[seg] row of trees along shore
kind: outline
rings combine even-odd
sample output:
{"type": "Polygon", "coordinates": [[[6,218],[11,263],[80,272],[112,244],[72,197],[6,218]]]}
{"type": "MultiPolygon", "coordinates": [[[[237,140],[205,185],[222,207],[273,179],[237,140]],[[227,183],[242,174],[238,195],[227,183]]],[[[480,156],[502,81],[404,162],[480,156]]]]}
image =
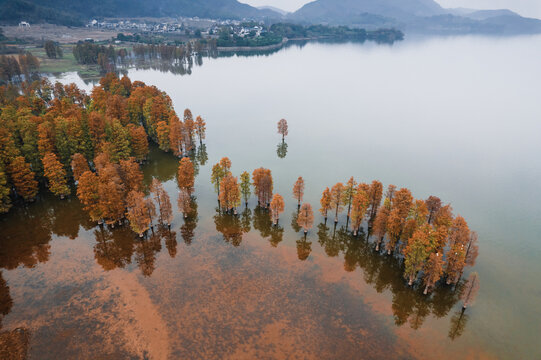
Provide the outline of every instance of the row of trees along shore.
{"type": "MultiPolygon", "coordinates": [[[[141,236],[156,223],[170,225],[172,219],[171,202],[159,181],[153,181],[149,197],[145,197],[140,165],[148,155],[148,139],[156,143],[162,151],[169,151],[181,158],[177,176],[179,188],[178,208],[186,217],[190,210],[195,174],[194,164],[185,156],[194,150],[196,136],[201,144],[205,136],[205,122],[200,116],[195,120],[188,108],[180,121],[173,108],[170,98],[156,88],[111,73],[106,75],[88,96],[74,85],[51,84],[46,80],[25,82],[18,88],[12,85],[0,87],[0,210],[7,212],[13,201],[32,201],[38,193],[38,181],[48,186],[53,194],[62,197],[70,194],[69,180],[74,179],[79,198],[92,220],[113,225],[128,220],[131,228],[141,236]]],[[[356,237],[366,219],[368,232],[375,240],[375,250],[385,249],[387,254],[394,254],[404,260],[404,276],[411,286],[419,278],[428,294],[442,278],[448,284],[457,284],[466,266],[473,266],[478,253],[477,234],[470,231],[464,218],[453,215],[450,205],[443,205],[439,198],[432,196],[425,200],[415,200],[408,189],[389,186],[383,200],[383,186],[379,181],[358,184],[352,177],[345,184],[339,183],[323,191],[320,211],[326,220],[330,213],[337,224],[341,213],[346,210],[346,225],[356,237]]],[[[270,169],[260,168],[240,174],[240,181],[231,174],[231,161],[225,157],[212,167],[211,180],[218,195],[220,208],[234,217],[243,199],[246,205],[252,193],[257,197],[259,207],[269,212],[275,227],[285,207],[283,196],[273,193],[273,179],[270,169]]],[[[297,225],[307,234],[314,224],[313,206],[303,202],[305,180],[300,176],[293,187],[293,195],[297,202],[297,225]]],[[[281,120],[278,128],[283,137],[287,134],[287,122],[281,120]]],[[[471,294],[479,287],[476,276],[472,288],[471,294]]]]}

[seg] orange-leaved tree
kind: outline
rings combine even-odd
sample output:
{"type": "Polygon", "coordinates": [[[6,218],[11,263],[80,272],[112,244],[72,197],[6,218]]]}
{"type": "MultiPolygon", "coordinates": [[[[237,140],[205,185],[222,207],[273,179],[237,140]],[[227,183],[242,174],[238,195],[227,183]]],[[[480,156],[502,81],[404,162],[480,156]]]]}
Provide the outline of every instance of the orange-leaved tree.
{"type": "Polygon", "coordinates": [[[84,209],[89,213],[91,219],[94,221],[100,222],[103,217],[102,210],[99,200],[99,191],[98,193],[99,182],[98,175],[90,171],[86,171],[79,177],[79,181],[77,189],[77,195],[82,204],[84,209]]]}
{"type": "Polygon", "coordinates": [[[305,235],[307,234],[308,230],[312,228],[314,219],[313,211],[311,205],[308,203],[304,203],[301,207],[298,214],[297,219],[297,224],[301,227],[302,227],[305,235]]]}
{"type": "Polygon", "coordinates": [[[344,185],[341,183],[336,183],[332,188],[330,193],[331,197],[331,204],[332,208],[335,208],[335,217],[334,222],[337,223],[338,221],[338,215],[339,213],[342,209],[343,201],[344,185]]]}
{"type": "Polygon", "coordinates": [[[239,186],[236,178],[229,174],[222,178],[220,185],[220,194],[219,198],[221,207],[227,212],[234,211],[236,214],[236,207],[240,205],[241,195],[239,186]]]}
{"type": "Polygon", "coordinates": [[[351,216],[353,235],[356,236],[359,229],[370,204],[370,199],[368,194],[364,191],[357,191],[353,197],[352,203],[351,216]]]}
{"type": "Polygon", "coordinates": [[[197,116],[195,126],[196,132],[199,138],[200,143],[202,146],[202,140],[205,139],[206,133],[206,124],[202,117],[201,116],[197,116]]]}
{"type": "Polygon", "coordinates": [[[266,208],[269,204],[271,200],[273,189],[273,181],[271,171],[268,169],[262,168],[258,168],[253,171],[252,178],[254,189],[256,194],[258,198],[258,204],[266,208]]]}
{"type": "Polygon", "coordinates": [[[320,202],[321,207],[319,211],[324,217],[326,222],[328,214],[328,212],[331,208],[332,199],[331,198],[331,194],[329,188],[327,187],[323,192],[321,197],[320,202]]]}
{"type": "Polygon", "coordinates": [[[302,199],[303,199],[304,191],[305,183],[304,185],[304,180],[302,177],[298,177],[298,178],[293,187],[293,196],[298,202],[298,207],[300,207],[302,199]]]}
{"type": "Polygon", "coordinates": [[[71,165],[74,181],[78,181],[81,175],[85,172],[90,170],[89,168],[87,159],[81,154],[79,153],[75,153],[72,157],[71,165]]]}
{"type": "Polygon", "coordinates": [[[270,204],[271,215],[273,220],[273,225],[277,225],[279,218],[280,214],[284,211],[284,201],[282,196],[278,194],[274,194],[274,195],[270,204]]]}
{"type": "Polygon", "coordinates": [[[35,174],[32,171],[30,166],[25,160],[24,156],[16,156],[11,162],[8,166],[8,171],[12,182],[15,188],[17,194],[22,197],[26,201],[30,201],[34,199],[37,194],[38,190],[38,184],[35,178],[35,174]]]}
{"type": "Polygon", "coordinates": [[[278,133],[282,135],[282,140],[284,140],[285,136],[289,135],[288,134],[288,125],[286,120],[285,119],[281,119],[278,123],[278,133]]]}
{"type": "Polygon", "coordinates": [[[67,184],[66,172],[54,153],[48,153],[43,157],[44,175],[48,180],[49,184],[49,188],[52,193],[63,198],[70,193],[70,189],[67,184]]]}
{"type": "Polygon", "coordinates": [[[430,254],[430,255],[424,267],[423,271],[424,275],[423,277],[423,281],[425,285],[424,294],[427,294],[435,285],[440,279],[443,274],[443,264],[444,266],[443,256],[438,252],[434,252],[430,254]]]}

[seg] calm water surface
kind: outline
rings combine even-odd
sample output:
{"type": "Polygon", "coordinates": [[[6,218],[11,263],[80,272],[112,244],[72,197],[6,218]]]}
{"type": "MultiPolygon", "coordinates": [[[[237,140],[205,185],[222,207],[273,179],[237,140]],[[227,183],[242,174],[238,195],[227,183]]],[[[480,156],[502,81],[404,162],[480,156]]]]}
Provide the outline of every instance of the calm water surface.
{"type": "MultiPolygon", "coordinates": [[[[541,37],[498,38],[464,37],[404,41],[393,46],[366,44],[311,44],[289,47],[271,55],[207,59],[187,77],[154,70],[129,70],[129,78],[155,85],[169,94],[179,114],[187,107],[207,120],[206,148],[198,150],[199,173],[196,179],[196,213],[186,220],[176,215],[171,232],[159,231],[142,242],[128,228],[99,228],[90,222],[75,197],[61,202],[44,193],[39,202],[1,217],[0,262],[0,336],[18,339],[28,347],[31,358],[246,358],[403,358],[540,359],[539,337],[541,333],[541,209],[540,164],[541,102],[541,37]],[[316,214],[315,225],[305,240],[295,226],[296,203],[290,194],[294,182],[301,174],[306,182],[305,200],[318,209],[321,190],[353,175],[359,181],[381,180],[384,184],[410,188],[417,199],[435,195],[452,204],[455,213],[464,216],[480,238],[480,254],[476,268],[482,281],[477,304],[462,314],[456,290],[440,286],[430,298],[404,285],[400,261],[374,253],[371,239],[349,237],[342,217],[336,229],[316,214]],[[209,170],[223,155],[231,158],[233,174],[263,166],[272,169],[276,191],[286,198],[286,210],[277,229],[272,228],[266,214],[256,209],[254,198],[237,219],[218,214],[209,170]],[[285,116],[290,126],[285,159],[276,155],[281,138],[276,132],[276,122],[285,116]]],[[[150,162],[144,167],[146,184],[155,176],[162,180],[176,205],[176,159],[153,148],[150,162]]],[[[75,73],[61,79],[91,90],[75,73]]]]}

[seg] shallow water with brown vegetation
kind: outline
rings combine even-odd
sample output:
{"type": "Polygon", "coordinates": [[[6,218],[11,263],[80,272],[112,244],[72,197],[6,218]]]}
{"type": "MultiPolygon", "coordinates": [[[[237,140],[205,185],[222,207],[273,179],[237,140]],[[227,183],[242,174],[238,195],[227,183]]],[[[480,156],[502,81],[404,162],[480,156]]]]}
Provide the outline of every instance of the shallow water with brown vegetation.
{"type": "MultiPolygon", "coordinates": [[[[539,37],[501,40],[474,37],[407,42],[395,46],[310,44],[302,48],[291,47],[267,57],[209,59],[188,78],[155,71],[130,71],[129,77],[156,86],[170,94],[178,114],[187,106],[207,120],[207,144],[193,155],[199,166],[195,186],[195,213],[185,220],[176,211],[171,230],[159,229],[142,240],[126,226],[112,228],[91,223],[75,196],[61,201],[44,192],[34,204],[16,208],[0,218],[0,353],[37,359],[82,358],[222,359],[227,358],[456,359],[535,358],[541,355],[535,340],[540,331],[539,277],[538,203],[528,200],[540,195],[536,178],[541,168],[532,156],[539,153],[539,86],[530,80],[541,75],[531,53],[539,55],[539,37]],[[297,205],[290,192],[299,174],[306,180],[305,200],[316,209],[323,188],[353,176],[359,181],[379,180],[412,189],[414,197],[439,196],[467,219],[471,228],[479,232],[481,249],[476,269],[482,281],[477,303],[462,313],[457,289],[440,285],[431,296],[423,296],[421,287],[410,288],[402,276],[402,261],[374,252],[374,242],[363,233],[355,239],[344,228],[347,222],[343,214],[337,226],[317,215],[306,240],[295,224],[297,205]],[[276,191],[284,196],[287,209],[274,229],[267,213],[257,208],[253,197],[246,211],[242,205],[237,218],[217,212],[216,196],[210,183],[210,169],[223,155],[232,159],[234,175],[263,166],[272,170],[276,191]],[[284,116],[290,124],[286,152],[276,131],[276,122],[284,116]],[[451,56],[458,56],[453,64],[446,62],[451,56]]],[[[146,185],[156,176],[174,201],[178,191],[175,175],[179,159],[153,148],[144,169],[146,185]]],[[[79,81],[78,77],[68,76],[62,81],[79,81]]]]}

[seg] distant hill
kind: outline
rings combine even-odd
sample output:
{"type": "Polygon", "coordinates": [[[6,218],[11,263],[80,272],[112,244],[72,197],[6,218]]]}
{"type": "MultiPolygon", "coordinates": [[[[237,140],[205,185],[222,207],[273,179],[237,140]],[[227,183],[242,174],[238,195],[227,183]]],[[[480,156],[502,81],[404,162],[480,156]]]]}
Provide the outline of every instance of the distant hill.
{"type": "Polygon", "coordinates": [[[14,24],[23,20],[35,23],[46,22],[67,25],[80,25],[93,17],[167,17],[176,16],[237,19],[250,18],[255,19],[280,18],[281,14],[268,9],[258,9],[246,4],[241,3],[235,0],[0,0],[0,22],[14,24]]]}
{"type": "Polygon", "coordinates": [[[269,10],[273,11],[282,15],[286,15],[290,12],[271,6],[259,6],[258,9],[263,10],[269,10]]]}
{"type": "Polygon", "coordinates": [[[305,5],[294,13],[288,16],[288,20],[309,23],[318,23],[334,25],[345,25],[371,28],[375,27],[388,26],[399,28],[407,33],[414,32],[441,34],[464,34],[468,33],[497,34],[541,33],[541,20],[525,18],[509,10],[444,9],[433,0],[317,0],[305,5]]]}

